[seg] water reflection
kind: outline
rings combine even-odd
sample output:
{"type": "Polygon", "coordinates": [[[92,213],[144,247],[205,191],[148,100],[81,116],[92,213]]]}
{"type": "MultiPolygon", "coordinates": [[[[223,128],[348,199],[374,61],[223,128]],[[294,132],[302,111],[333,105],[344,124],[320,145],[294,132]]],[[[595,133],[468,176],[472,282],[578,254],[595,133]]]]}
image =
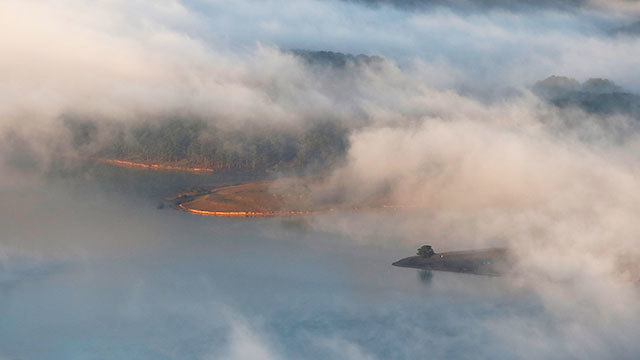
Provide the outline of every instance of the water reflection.
{"type": "Polygon", "coordinates": [[[427,285],[431,284],[431,283],[433,279],[433,272],[430,270],[418,270],[417,272],[418,278],[423,284],[427,285]]]}

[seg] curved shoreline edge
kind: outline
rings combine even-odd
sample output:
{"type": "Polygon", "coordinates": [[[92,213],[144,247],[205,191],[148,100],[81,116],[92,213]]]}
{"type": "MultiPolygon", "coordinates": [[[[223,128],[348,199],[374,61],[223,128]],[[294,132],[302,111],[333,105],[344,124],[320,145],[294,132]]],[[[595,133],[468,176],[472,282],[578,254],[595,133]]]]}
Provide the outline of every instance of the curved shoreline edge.
{"type": "Polygon", "coordinates": [[[189,208],[186,207],[182,204],[178,204],[177,207],[180,210],[190,213],[204,216],[225,217],[276,217],[293,216],[308,215],[331,212],[333,211],[300,211],[278,212],[267,212],[245,211],[217,211],[201,210],[189,208]]]}
{"type": "Polygon", "coordinates": [[[122,160],[99,158],[93,157],[88,158],[89,161],[107,164],[115,166],[131,168],[139,168],[155,170],[159,170],[180,171],[198,173],[212,173],[216,171],[215,169],[211,168],[193,168],[181,166],[177,166],[162,164],[150,164],[146,163],[122,160]]]}
{"type": "Polygon", "coordinates": [[[358,208],[344,209],[334,209],[310,211],[277,211],[269,212],[247,211],[220,211],[202,210],[185,207],[182,203],[174,205],[174,208],[189,213],[203,216],[220,217],[230,217],[245,218],[252,217],[256,218],[301,216],[310,215],[319,215],[336,213],[340,211],[349,211],[378,210],[385,210],[394,211],[410,209],[414,209],[417,207],[409,206],[387,205],[379,207],[358,208]]]}
{"type": "Polygon", "coordinates": [[[182,193],[166,200],[173,201],[172,207],[177,210],[204,216],[229,217],[284,217],[331,214],[339,212],[386,211],[395,211],[421,208],[414,205],[405,205],[389,203],[382,198],[375,201],[353,203],[338,201],[331,203],[314,201],[310,193],[311,189],[307,186],[278,186],[274,192],[273,181],[257,181],[230,185],[216,186],[205,190],[199,189],[182,193]]]}

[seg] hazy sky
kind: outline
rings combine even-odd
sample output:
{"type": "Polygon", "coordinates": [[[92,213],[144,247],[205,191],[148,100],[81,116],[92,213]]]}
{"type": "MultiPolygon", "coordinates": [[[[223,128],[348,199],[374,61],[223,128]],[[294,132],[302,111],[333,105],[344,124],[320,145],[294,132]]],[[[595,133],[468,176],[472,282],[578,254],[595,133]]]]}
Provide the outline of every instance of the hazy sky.
{"type": "Polygon", "coordinates": [[[316,114],[327,112],[331,115],[350,116],[363,110],[363,101],[387,105],[384,98],[370,99],[360,89],[376,85],[378,73],[366,74],[351,81],[315,73],[279,51],[295,48],[381,55],[393,62],[395,74],[384,86],[391,98],[407,87],[403,82],[420,79],[423,88],[465,89],[481,93],[509,87],[524,88],[552,74],[570,76],[582,81],[592,77],[610,78],[627,89],[639,91],[637,60],[640,56],[638,36],[610,36],[611,30],[634,22],[638,8],[631,3],[605,3],[562,10],[546,7],[525,10],[497,8],[467,12],[455,7],[419,7],[367,6],[359,2],[255,0],[182,2],[173,0],[155,1],[48,1],[29,0],[3,2],[0,14],[2,22],[2,46],[0,119],[5,123],[33,116],[35,122],[54,120],[67,113],[79,113],[123,119],[171,111],[187,111],[229,119],[245,120],[258,117],[276,121],[296,121],[307,108],[316,114]],[[348,98],[334,95],[336,87],[355,92],[348,98]]]}

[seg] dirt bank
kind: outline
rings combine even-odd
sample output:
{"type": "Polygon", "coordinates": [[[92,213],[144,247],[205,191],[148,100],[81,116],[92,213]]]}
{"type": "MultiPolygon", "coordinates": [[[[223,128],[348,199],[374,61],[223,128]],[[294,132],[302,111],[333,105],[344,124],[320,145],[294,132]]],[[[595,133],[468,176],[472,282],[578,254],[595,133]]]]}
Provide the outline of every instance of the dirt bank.
{"type": "Polygon", "coordinates": [[[90,161],[108,164],[121,167],[140,168],[155,170],[182,171],[199,173],[208,172],[213,172],[216,170],[212,168],[191,167],[168,163],[150,163],[130,161],[123,160],[109,159],[92,157],[88,159],[90,161]]]}
{"type": "Polygon", "coordinates": [[[200,215],[232,217],[261,217],[295,215],[309,214],[321,210],[302,206],[300,201],[291,201],[295,198],[301,198],[306,195],[298,189],[290,189],[289,194],[283,194],[275,183],[270,181],[256,182],[213,188],[208,193],[197,195],[177,204],[177,207],[181,210],[200,215]]]}
{"type": "Polygon", "coordinates": [[[253,182],[228,186],[217,187],[197,194],[184,194],[173,199],[177,209],[199,215],[227,217],[267,217],[305,215],[343,211],[380,210],[397,210],[415,208],[415,206],[392,204],[387,195],[355,203],[346,201],[340,196],[329,196],[327,191],[318,191],[318,179],[295,179],[288,180],[253,182]]]}

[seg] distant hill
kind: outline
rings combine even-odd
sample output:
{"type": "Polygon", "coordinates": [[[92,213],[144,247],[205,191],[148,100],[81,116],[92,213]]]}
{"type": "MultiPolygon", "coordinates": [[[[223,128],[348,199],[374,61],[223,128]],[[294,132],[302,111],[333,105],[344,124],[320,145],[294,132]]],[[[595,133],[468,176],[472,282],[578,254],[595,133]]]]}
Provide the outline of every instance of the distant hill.
{"type": "Polygon", "coordinates": [[[604,115],[609,115],[620,114],[630,116],[636,119],[640,120],[640,95],[634,94],[627,91],[608,79],[593,78],[581,83],[574,79],[560,76],[552,76],[544,80],[538,82],[532,87],[532,91],[539,97],[561,108],[572,107],[577,107],[589,113],[604,115]]]}
{"type": "Polygon", "coordinates": [[[619,27],[612,30],[612,35],[627,35],[629,36],[640,35],[640,20],[630,24],[619,27]]]}
{"type": "Polygon", "coordinates": [[[373,64],[383,62],[384,58],[377,56],[371,56],[362,54],[356,55],[340,53],[341,52],[323,51],[315,51],[299,49],[293,49],[289,52],[304,60],[308,64],[313,65],[328,66],[338,68],[345,68],[349,63],[357,65],[362,64],[373,64]]]}

